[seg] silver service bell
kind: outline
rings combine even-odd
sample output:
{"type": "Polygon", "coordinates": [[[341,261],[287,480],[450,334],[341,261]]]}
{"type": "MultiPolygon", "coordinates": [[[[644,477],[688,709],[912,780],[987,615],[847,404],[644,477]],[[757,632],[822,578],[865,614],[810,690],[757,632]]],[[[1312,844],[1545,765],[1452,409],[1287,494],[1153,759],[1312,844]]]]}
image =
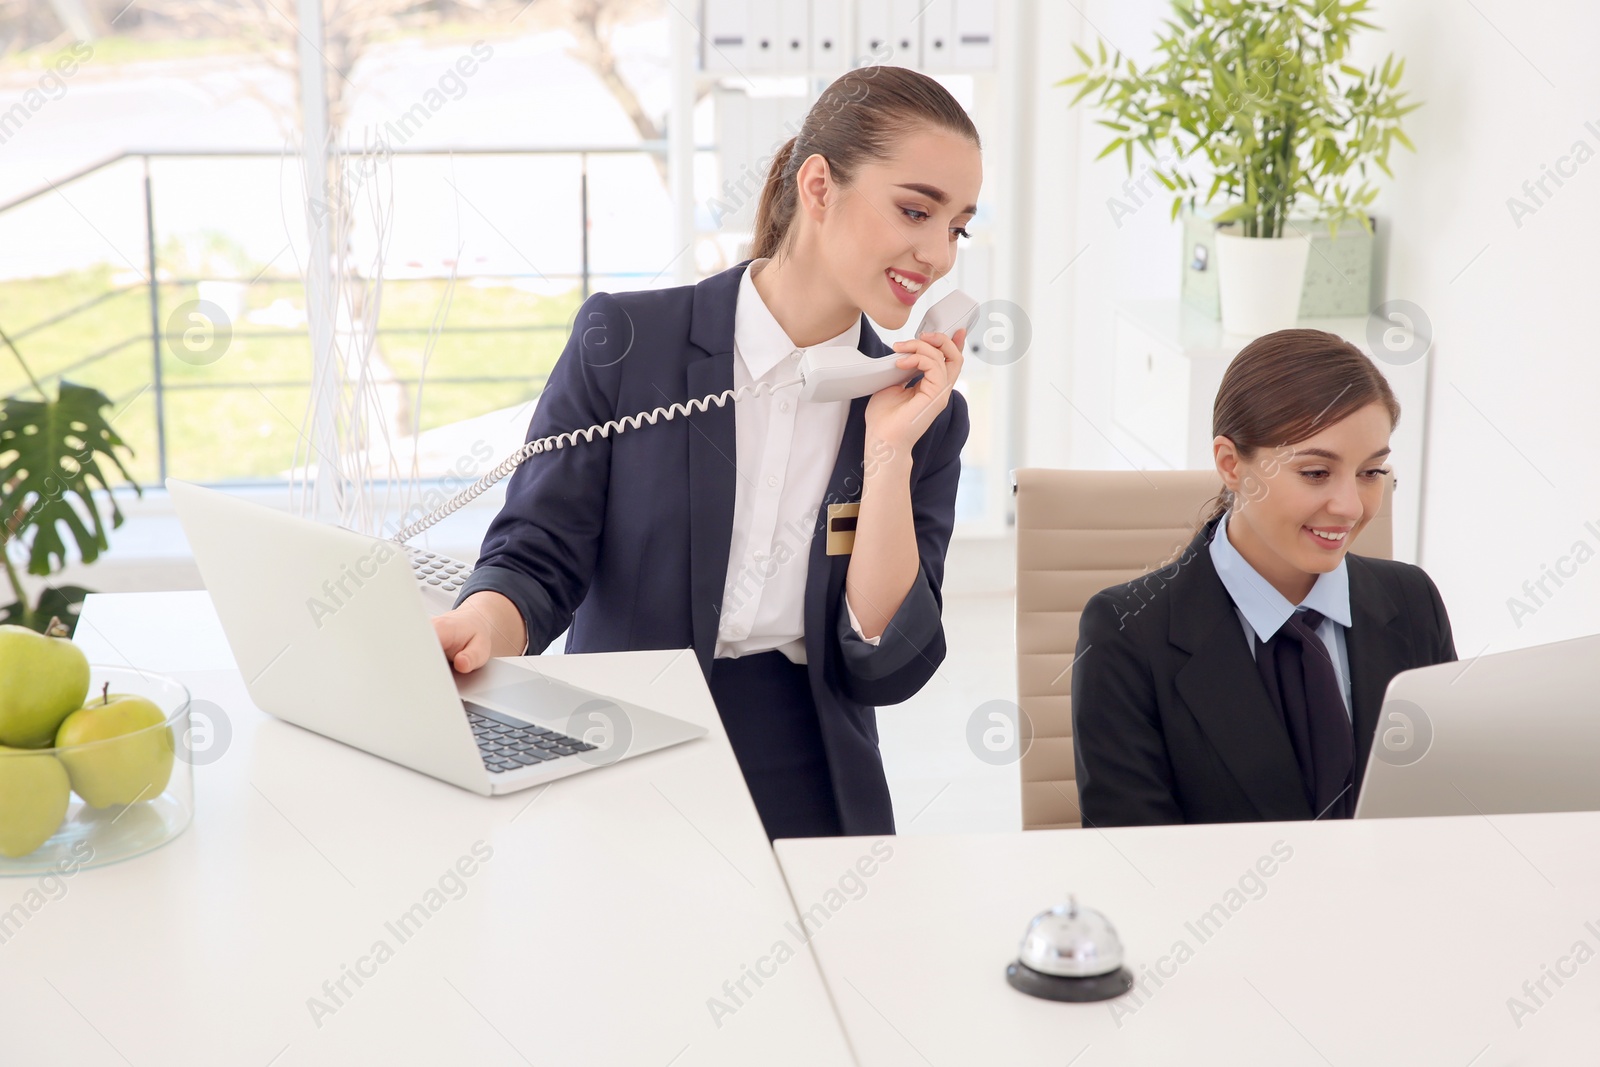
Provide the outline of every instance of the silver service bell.
{"type": "Polygon", "coordinates": [[[1066,904],[1050,908],[1032,919],[1022,939],[1017,960],[1007,968],[1007,981],[1018,990],[1044,999],[1075,1001],[1097,1001],[1120,995],[1132,987],[1132,976],[1122,967],[1123,951],[1119,936],[1105,916],[1096,910],[1078,907],[1075,897],[1070,895],[1066,904]]]}
{"type": "Polygon", "coordinates": [[[1078,908],[1075,897],[1069,896],[1067,904],[1055,906],[1037,915],[1030,923],[1021,943],[1019,960],[1032,969],[1050,975],[1081,978],[1105,974],[1118,968],[1122,962],[1122,944],[1108,920],[1099,911],[1078,908]]]}

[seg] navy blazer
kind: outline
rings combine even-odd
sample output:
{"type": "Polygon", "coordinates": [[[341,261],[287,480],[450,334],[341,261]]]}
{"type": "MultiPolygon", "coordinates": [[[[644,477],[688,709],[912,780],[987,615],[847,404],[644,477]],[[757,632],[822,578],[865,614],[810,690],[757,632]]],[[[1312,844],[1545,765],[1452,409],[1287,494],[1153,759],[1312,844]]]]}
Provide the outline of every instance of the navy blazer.
{"type": "MultiPolygon", "coordinates": [[[[1269,697],[1231,599],[1211,561],[1210,544],[1219,522],[1212,518],[1172,565],[1098,593],[1084,606],[1072,671],[1072,728],[1081,815],[1086,826],[1314,819],[1286,724],[1269,697]]],[[[1354,792],[1358,797],[1388,682],[1402,670],[1457,660],[1450,623],[1437,587],[1422,569],[1404,562],[1346,555],[1352,622],[1346,633],[1354,736],[1354,792]]]]}
{"type": "MultiPolygon", "coordinates": [[[[528,628],[530,650],[542,650],[570,623],[567,652],[692,648],[709,679],[728,568],[735,500],[736,415],[732,402],[531,457],[511,474],[504,506],[488,528],[477,564],[456,602],[483,588],[503,593],[518,607],[528,628]]],[[[860,638],[850,625],[843,599],[849,555],[826,555],[826,505],[861,499],[867,397],[854,399],[811,538],[803,617],[807,670],[844,833],[856,836],[894,833],[893,812],[879,751],[874,705],[904,702],[927,682],[945,656],[941,585],[969,419],[962,393],[955,392],[912,449],[911,491],[920,573],[875,647],[860,638]]],[[[691,286],[593,295],[584,302],[530,422],[528,441],[733,389],[735,304],[746,261],[691,286]]],[[[894,355],[862,315],[859,349],[874,358],[894,355]]]]}

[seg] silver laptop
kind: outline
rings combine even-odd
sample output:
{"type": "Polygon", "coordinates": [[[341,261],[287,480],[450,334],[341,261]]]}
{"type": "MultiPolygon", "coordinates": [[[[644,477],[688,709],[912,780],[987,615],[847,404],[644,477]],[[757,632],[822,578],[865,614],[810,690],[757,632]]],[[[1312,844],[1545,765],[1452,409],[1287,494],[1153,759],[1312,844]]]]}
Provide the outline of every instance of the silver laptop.
{"type": "Polygon", "coordinates": [[[444,656],[405,546],[297,517],[169,477],[166,484],[250,697],[263,712],[484,796],[532,787],[705,735],[703,727],[552,679],[511,659],[492,659],[479,670],[460,675],[444,656]]]}
{"type": "Polygon", "coordinates": [[[1354,817],[1358,818],[1600,810],[1600,684],[1600,634],[1406,671],[1395,676],[1388,685],[1354,817]]]}

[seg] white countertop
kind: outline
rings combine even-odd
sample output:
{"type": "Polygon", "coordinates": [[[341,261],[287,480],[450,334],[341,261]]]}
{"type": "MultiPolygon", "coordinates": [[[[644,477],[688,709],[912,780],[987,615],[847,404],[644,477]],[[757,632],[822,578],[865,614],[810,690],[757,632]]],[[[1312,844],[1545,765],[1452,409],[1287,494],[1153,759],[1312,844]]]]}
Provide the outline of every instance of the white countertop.
{"type": "Polygon", "coordinates": [[[92,660],[173,673],[225,714],[233,736],[219,759],[195,768],[195,820],[181,836],[152,853],[43,886],[37,877],[0,879],[0,912],[24,906],[0,947],[0,1044],[6,1064],[390,1064],[849,1064],[849,1053],[811,955],[800,945],[757,986],[744,972],[789,935],[794,918],[788,895],[695,660],[687,650],[529,659],[543,672],[700,723],[712,732],[705,738],[505,797],[485,799],[270,718],[249,701],[203,592],[90,596],[75,637],[92,660]],[[428,916],[403,930],[393,924],[419,903],[428,916]]]}
{"type": "Polygon", "coordinates": [[[840,874],[865,852],[863,842],[847,839],[779,841],[776,849],[799,909],[832,893],[842,905],[822,920],[811,939],[862,1067],[992,1064],[1088,1067],[1169,1064],[1503,1067],[1600,1061],[1600,812],[1543,815],[1189,826],[891,838],[892,855],[841,887],[840,874]],[[1104,913],[1120,934],[1137,988],[1119,1000],[1090,1004],[1048,1002],[1013,991],[1003,976],[1033,915],[1067,898],[1104,913]],[[1559,987],[1542,968],[1566,971],[1559,987]]]}

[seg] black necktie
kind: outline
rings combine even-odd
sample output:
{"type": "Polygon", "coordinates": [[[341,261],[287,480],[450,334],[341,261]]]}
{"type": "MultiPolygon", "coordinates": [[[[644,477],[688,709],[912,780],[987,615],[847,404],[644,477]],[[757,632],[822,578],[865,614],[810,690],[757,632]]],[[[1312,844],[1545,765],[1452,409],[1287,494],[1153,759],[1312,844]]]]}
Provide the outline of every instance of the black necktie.
{"type": "Polygon", "coordinates": [[[1286,724],[1306,788],[1307,799],[1318,818],[1347,818],[1352,812],[1353,727],[1342,698],[1330,653],[1315,632],[1325,616],[1313,610],[1296,611],[1270,639],[1263,643],[1256,637],[1256,662],[1268,692],[1286,724]]]}

